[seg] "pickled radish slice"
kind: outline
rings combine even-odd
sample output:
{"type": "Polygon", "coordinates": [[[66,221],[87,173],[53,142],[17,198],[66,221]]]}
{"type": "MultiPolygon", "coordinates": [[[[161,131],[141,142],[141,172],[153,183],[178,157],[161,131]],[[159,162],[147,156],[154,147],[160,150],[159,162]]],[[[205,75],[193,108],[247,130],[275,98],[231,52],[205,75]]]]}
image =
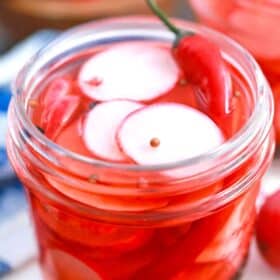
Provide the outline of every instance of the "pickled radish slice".
{"type": "Polygon", "coordinates": [[[206,187],[206,186],[195,192],[193,192],[189,194],[183,195],[180,197],[169,202],[168,206],[163,209],[159,211],[166,212],[177,212],[186,210],[192,204],[204,199],[209,198],[222,189],[224,185],[223,186],[223,181],[221,181],[216,183],[206,187]]]}
{"type": "Polygon", "coordinates": [[[222,144],[224,138],[221,131],[216,125],[208,116],[193,108],[184,105],[173,103],[161,103],[149,106],[140,109],[127,116],[121,125],[118,131],[117,136],[118,143],[125,154],[139,164],[147,165],[169,163],[175,162],[200,155],[222,144]]]}
{"type": "Polygon", "coordinates": [[[91,193],[87,193],[76,190],[64,190],[67,191],[67,196],[75,200],[77,199],[82,202],[96,208],[102,209],[107,211],[126,212],[137,212],[148,211],[165,207],[168,203],[167,199],[158,200],[152,201],[154,200],[144,200],[140,199],[130,200],[125,201],[124,199],[120,198],[110,198],[98,195],[95,195],[91,193]]]}
{"type": "Polygon", "coordinates": [[[236,266],[235,268],[230,260],[223,260],[223,261],[207,263],[208,264],[192,264],[188,266],[186,266],[185,270],[180,271],[176,276],[172,277],[172,280],[184,280],[188,279],[195,280],[206,280],[204,279],[211,280],[232,279],[236,279],[238,278],[233,278],[234,274],[236,274],[236,266]]]}
{"type": "MultiPolygon", "coordinates": [[[[221,228],[227,221],[231,213],[232,208],[229,208],[211,215],[210,216],[192,223],[190,228],[186,235],[181,238],[178,243],[167,250],[162,250],[159,258],[146,269],[141,271],[134,280],[151,279],[176,279],[174,276],[179,272],[185,270],[187,265],[190,264],[193,266],[198,255],[207,248],[209,243],[213,240],[221,228]],[[169,269],[162,269],[163,267],[169,269]]],[[[198,280],[194,278],[187,278],[191,280],[198,280]]],[[[199,280],[204,280],[203,278],[199,280]]]]}
{"type": "Polygon", "coordinates": [[[56,79],[50,83],[42,101],[43,105],[44,105],[44,109],[42,113],[41,122],[42,127],[45,127],[50,121],[51,116],[55,108],[60,102],[61,98],[62,99],[71,93],[71,83],[68,79],[62,78],[58,78],[56,79]]]}
{"type": "Polygon", "coordinates": [[[50,108],[58,102],[59,102],[60,99],[71,93],[71,89],[72,85],[71,86],[71,81],[65,78],[57,78],[52,82],[48,88],[43,100],[43,103],[46,108],[50,108]]]}
{"type": "Polygon", "coordinates": [[[107,101],[115,99],[128,99],[138,101],[146,101],[154,99],[166,93],[174,87],[179,77],[179,69],[173,58],[170,50],[161,48],[138,44],[130,44],[128,45],[116,46],[102,52],[94,56],[85,63],[81,69],[78,79],[79,84],[84,94],[95,100],[103,101],[107,101]]]}
{"type": "Polygon", "coordinates": [[[252,201],[254,201],[256,196],[256,192],[246,194],[241,201],[240,199],[237,203],[232,209],[232,212],[227,221],[221,228],[215,237],[201,253],[197,258],[195,262],[202,263],[206,263],[211,262],[218,261],[229,258],[233,253],[239,251],[240,253],[242,249],[246,252],[246,248],[241,248],[245,238],[245,237],[250,236],[244,232],[249,231],[252,229],[254,220],[253,219],[255,212],[255,207],[252,201]]]}
{"type": "Polygon", "coordinates": [[[180,240],[186,237],[191,227],[192,223],[184,223],[186,224],[181,224],[177,226],[170,227],[159,229],[158,230],[158,234],[160,243],[165,247],[168,247],[173,246],[180,240]]]}
{"type": "Polygon", "coordinates": [[[61,130],[64,127],[72,120],[78,110],[78,109],[80,105],[80,97],[72,95],[62,97],[57,104],[52,107],[52,110],[49,111],[47,119],[47,122],[45,126],[45,134],[50,138],[55,138],[61,130]]]}
{"type": "MultiPolygon", "coordinates": [[[[156,260],[157,260],[161,253],[161,250],[158,250],[157,244],[153,244],[154,240],[148,244],[140,249],[136,251],[125,254],[118,258],[114,258],[104,260],[101,264],[102,268],[102,272],[106,271],[107,272],[103,279],[110,280],[110,279],[119,280],[134,280],[138,279],[138,275],[141,275],[141,271],[145,270],[148,267],[156,260]]],[[[162,280],[167,278],[150,278],[142,277],[141,280],[145,279],[149,280],[160,279],[162,280]]]]}
{"type": "Polygon", "coordinates": [[[116,100],[102,103],[94,107],[89,113],[85,122],[83,134],[83,138],[85,143],[87,147],[92,153],[101,158],[107,160],[112,161],[123,162],[127,161],[127,157],[121,152],[116,142],[116,138],[115,137],[117,129],[125,117],[130,113],[142,107],[143,105],[137,102],[130,101],[124,100],[116,100]]]}
{"type": "Polygon", "coordinates": [[[119,255],[125,252],[129,252],[137,249],[148,243],[153,238],[153,230],[136,229],[123,226],[95,222],[84,217],[75,215],[51,206],[44,207],[36,202],[37,209],[37,213],[43,221],[45,223],[59,236],[69,241],[96,248],[90,253],[98,258],[106,255],[106,250],[108,255],[112,254],[119,255]],[[108,247],[110,247],[109,253],[108,251],[108,247]]]}
{"type": "Polygon", "coordinates": [[[96,208],[108,211],[113,211],[138,212],[147,211],[155,209],[159,209],[165,207],[168,203],[168,199],[164,198],[155,200],[139,198],[129,198],[108,196],[98,195],[91,192],[87,192],[76,189],[70,186],[56,181],[49,176],[48,175],[47,179],[50,183],[52,187],[53,187],[66,196],[76,201],[78,201],[96,208]]]}
{"type": "Polygon", "coordinates": [[[82,261],[69,253],[68,252],[56,249],[50,249],[45,251],[46,253],[44,257],[43,266],[47,271],[51,271],[53,276],[58,279],[67,279],[84,280],[88,279],[93,280],[100,280],[105,279],[101,275],[92,268],[82,261]]]}

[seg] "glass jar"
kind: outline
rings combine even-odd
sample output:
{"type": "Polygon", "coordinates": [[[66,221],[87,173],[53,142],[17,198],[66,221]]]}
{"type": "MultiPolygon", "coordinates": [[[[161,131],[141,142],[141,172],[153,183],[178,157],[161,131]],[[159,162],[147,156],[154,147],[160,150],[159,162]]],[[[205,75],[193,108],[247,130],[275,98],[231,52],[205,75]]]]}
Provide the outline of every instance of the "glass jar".
{"type": "MultiPolygon", "coordinates": [[[[150,12],[144,0],[120,0],[116,1],[112,0],[0,0],[0,24],[4,27],[7,40],[6,46],[8,46],[23,38],[32,32],[44,28],[65,29],[80,23],[94,19],[112,16],[135,14],[145,14],[150,12]]],[[[166,11],[171,12],[172,10],[172,1],[168,0],[159,0],[158,2],[166,11]]]]}
{"type": "Polygon", "coordinates": [[[237,110],[235,117],[228,120],[227,127],[240,126],[226,142],[216,149],[195,158],[172,164],[144,166],[110,163],[86,157],[64,148],[51,141],[34,126],[29,115],[32,98],[37,94],[41,84],[55,71],[56,65],[63,65],[67,61],[75,61],[75,57],[91,48],[113,42],[148,41],[152,43],[166,42],[171,44],[175,37],[153,18],[127,17],[90,23],[69,31],[41,51],[20,71],[13,87],[14,95],[9,112],[8,155],[26,190],[37,235],[40,252],[40,261],[44,277],[51,280],[66,279],[82,280],[87,279],[215,279],[228,280],[237,275],[246,261],[255,218],[255,202],[262,178],[272,159],[274,148],[273,136],[271,130],[273,114],[273,103],[271,91],[258,66],[250,55],[231,40],[215,32],[189,22],[177,21],[178,26],[206,36],[218,44],[229,67],[243,85],[244,90],[234,96],[236,103],[241,98],[244,111],[237,110]],[[163,174],[176,174],[176,176],[160,176],[163,174]]]}
{"type": "Polygon", "coordinates": [[[277,143],[280,143],[280,51],[279,47],[280,39],[280,29],[274,28],[280,24],[280,4],[275,1],[229,0],[231,1],[207,0],[203,1],[195,0],[190,0],[190,3],[199,20],[203,23],[222,32],[236,40],[249,50],[255,57],[264,71],[270,83],[273,90],[275,102],[275,115],[274,124],[276,133],[277,143]]]}

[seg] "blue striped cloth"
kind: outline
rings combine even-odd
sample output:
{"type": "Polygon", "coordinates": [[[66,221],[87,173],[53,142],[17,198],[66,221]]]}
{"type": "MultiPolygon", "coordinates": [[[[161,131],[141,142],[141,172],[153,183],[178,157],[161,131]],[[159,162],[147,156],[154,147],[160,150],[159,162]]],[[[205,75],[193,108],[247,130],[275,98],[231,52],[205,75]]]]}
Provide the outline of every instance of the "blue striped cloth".
{"type": "Polygon", "coordinates": [[[15,47],[6,54],[0,57],[0,278],[12,271],[20,268],[26,263],[36,256],[36,248],[31,228],[29,222],[27,211],[27,205],[22,187],[15,175],[8,161],[5,146],[5,142],[7,130],[7,110],[11,96],[10,87],[10,83],[21,66],[40,48],[55,37],[57,32],[47,30],[38,32],[15,47]]]}

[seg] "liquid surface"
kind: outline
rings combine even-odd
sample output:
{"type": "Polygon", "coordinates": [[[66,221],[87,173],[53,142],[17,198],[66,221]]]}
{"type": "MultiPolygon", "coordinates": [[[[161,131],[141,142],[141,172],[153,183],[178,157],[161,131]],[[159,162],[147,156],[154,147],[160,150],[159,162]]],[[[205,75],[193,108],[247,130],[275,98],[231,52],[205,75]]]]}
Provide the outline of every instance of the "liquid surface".
{"type": "MultiPolygon", "coordinates": [[[[132,43],[124,46],[120,45],[104,49],[93,50],[91,55],[88,53],[72,59],[70,66],[63,64],[38,90],[37,96],[30,100],[29,112],[33,117],[34,124],[42,129],[47,137],[64,147],[80,154],[95,158],[94,153],[88,149],[83,138],[86,120],[94,108],[109,101],[120,100],[138,102],[140,106],[147,108],[154,104],[160,105],[165,103],[176,104],[195,109],[201,110],[196,98],[196,90],[186,81],[172,56],[169,47],[164,45],[153,46],[149,43],[136,44],[132,43]],[[67,141],[67,133],[71,133],[73,137],[72,141],[67,141]],[[122,62],[127,66],[118,66],[122,62]],[[165,67],[168,71],[162,71],[165,67]],[[160,56],[155,52],[162,53],[160,56]],[[111,62],[114,66],[109,66],[111,62]],[[162,61],[166,65],[161,65],[162,61]]],[[[232,85],[233,97],[230,101],[231,112],[227,115],[214,117],[213,121],[226,139],[231,137],[245,124],[250,114],[250,94],[244,82],[236,70],[229,68],[232,74],[233,86],[232,85]]],[[[181,121],[173,125],[183,128],[188,125],[181,121]]],[[[99,114],[98,118],[105,118],[99,114]]],[[[110,122],[110,115],[106,121],[110,122]]],[[[205,119],[209,117],[205,113],[205,119]]]]}

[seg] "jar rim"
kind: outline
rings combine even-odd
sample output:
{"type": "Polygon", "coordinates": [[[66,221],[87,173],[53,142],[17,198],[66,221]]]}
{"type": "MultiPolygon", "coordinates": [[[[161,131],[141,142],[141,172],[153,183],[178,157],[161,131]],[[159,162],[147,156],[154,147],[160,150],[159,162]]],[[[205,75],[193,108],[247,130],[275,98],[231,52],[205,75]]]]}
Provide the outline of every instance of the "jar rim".
{"type": "MultiPolygon", "coordinates": [[[[264,77],[260,68],[251,55],[237,43],[222,34],[202,26],[198,24],[176,19],[174,21],[180,26],[206,34],[212,37],[223,41],[239,52],[248,62],[253,73],[256,83],[256,89],[257,97],[256,104],[248,121],[235,135],[218,147],[208,152],[198,156],[173,163],[167,163],[152,165],[132,165],[120,163],[109,163],[105,161],[95,159],[70,151],[55,143],[39,132],[25,112],[24,105],[20,97],[21,93],[25,90],[23,85],[25,85],[27,77],[30,73],[35,62],[46,52],[50,49],[54,48],[62,42],[77,35],[81,34],[86,30],[98,27],[104,24],[134,24],[145,25],[149,24],[161,26],[159,21],[153,17],[145,16],[137,17],[133,15],[128,17],[116,18],[87,23],[71,29],[63,34],[39,51],[36,55],[32,57],[19,73],[13,85],[13,90],[15,98],[15,111],[18,118],[20,118],[25,130],[31,135],[40,143],[59,154],[81,162],[99,167],[115,169],[127,171],[159,171],[169,169],[174,169],[184,167],[190,167],[202,162],[212,165],[218,158],[220,163],[226,165],[238,161],[237,155],[244,153],[244,148],[250,144],[257,137],[261,143],[268,134],[272,126],[273,114],[273,105],[272,94],[264,77]]],[[[161,30],[165,34],[169,34],[168,31],[161,30]]]]}

